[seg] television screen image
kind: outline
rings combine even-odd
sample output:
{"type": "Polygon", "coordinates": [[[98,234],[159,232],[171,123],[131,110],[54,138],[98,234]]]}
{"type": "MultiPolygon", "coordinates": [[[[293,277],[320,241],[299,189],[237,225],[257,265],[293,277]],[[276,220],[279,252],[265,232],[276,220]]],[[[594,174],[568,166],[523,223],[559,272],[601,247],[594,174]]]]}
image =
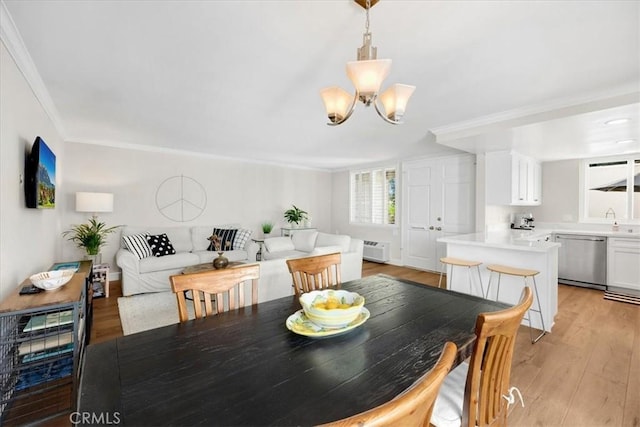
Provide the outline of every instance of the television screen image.
{"type": "Polygon", "coordinates": [[[25,195],[27,207],[31,208],[48,209],[55,208],[55,170],[56,158],[54,154],[42,138],[38,136],[34,143],[30,154],[27,158],[25,172],[26,177],[25,188],[25,195]]]}

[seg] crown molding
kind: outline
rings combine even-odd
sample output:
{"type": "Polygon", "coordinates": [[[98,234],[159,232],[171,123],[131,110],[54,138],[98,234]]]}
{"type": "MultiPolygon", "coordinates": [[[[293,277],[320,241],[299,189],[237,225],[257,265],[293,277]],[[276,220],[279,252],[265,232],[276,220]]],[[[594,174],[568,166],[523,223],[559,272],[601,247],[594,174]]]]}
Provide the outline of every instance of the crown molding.
{"type": "Polygon", "coordinates": [[[282,162],[268,161],[261,160],[219,155],[210,153],[185,150],[132,143],[102,140],[72,139],[65,139],[65,143],[83,144],[120,149],[169,154],[193,157],[221,160],[260,165],[265,165],[293,169],[307,170],[321,172],[333,172],[332,169],[317,167],[296,165],[282,162]]]}
{"type": "Polygon", "coordinates": [[[436,135],[436,141],[440,143],[519,126],[600,110],[625,105],[634,104],[640,102],[640,87],[636,82],[604,92],[592,93],[584,96],[560,99],[550,102],[502,112],[430,129],[432,133],[436,135]]]}
{"type": "Polygon", "coordinates": [[[18,68],[24,77],[38,101],[58,132],[62,140],[65,140],[66,134],[60,116],[50,95],[36,67],[10,14],[4,1],[0,0],[0,40],[3,42],[18,68]]]}

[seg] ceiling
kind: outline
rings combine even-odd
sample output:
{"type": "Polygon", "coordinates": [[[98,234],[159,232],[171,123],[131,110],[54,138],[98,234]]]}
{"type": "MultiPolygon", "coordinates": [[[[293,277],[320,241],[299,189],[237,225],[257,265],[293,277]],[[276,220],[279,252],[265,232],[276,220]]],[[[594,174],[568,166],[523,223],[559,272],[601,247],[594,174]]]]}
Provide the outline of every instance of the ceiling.
{"type": "Polygon", "coordinates": [[[382,0],[371,9],[371,30],[379,58],[391,58],[394,64],[382,88],[396,82],[417,85],[401,126],[393,126],[380,119],[373,109],[358,105],[352,117],[342,126],[328,126],[319,90],[336,84],[351,92],[353,88],[345,73],[345,63],[354,59],[364,31],[365,11],[351,0],[193,1],[110,1],[2,0],[3,39],[66,141],[146,149],[175,150],[251,161],[335,170],[355,165],[454,152],[456,148],[475,153],[513,148],[543,161],[640,151],[639,139],[640,65],[640,1],[432,1],[382,0]],[[601,123],[622,114],[632,120],[622,126],[605,126],[601,123]],[[615,144],[619,139],[634,139],[633,143],[615,144]]]}

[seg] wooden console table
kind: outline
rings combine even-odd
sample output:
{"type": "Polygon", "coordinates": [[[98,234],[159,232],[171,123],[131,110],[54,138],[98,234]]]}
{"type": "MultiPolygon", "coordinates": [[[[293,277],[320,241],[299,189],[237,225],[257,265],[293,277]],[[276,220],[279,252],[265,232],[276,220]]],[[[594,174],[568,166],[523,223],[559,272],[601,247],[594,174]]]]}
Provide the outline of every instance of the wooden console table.
{"type": "Polygon", "coordinates": [[[85,346],[90,335],[91,303],[89,293],[92,271],[92,261],[80,261],[79,269],[68,283],[55,290],[26,295],[19,294],[22,287],[32,285],[28,277],[0,303],[0,328],[2,332],[0,340],[0,419],[2,423],[22,425],[29,424],[49,416],[75,409],[85,346]]]}

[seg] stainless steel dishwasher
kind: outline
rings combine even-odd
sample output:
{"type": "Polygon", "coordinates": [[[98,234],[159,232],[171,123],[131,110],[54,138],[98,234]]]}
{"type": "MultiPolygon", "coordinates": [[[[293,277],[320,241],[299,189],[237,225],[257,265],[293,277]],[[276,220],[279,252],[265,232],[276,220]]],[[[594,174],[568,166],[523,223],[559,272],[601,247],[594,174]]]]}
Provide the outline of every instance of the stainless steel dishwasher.
{"type": "Polygon", "coordinates": [[[556,242],[561,244],[558,254],[558,273],[559,283],[588,287],[605,290],[606,286],[607,244],[607,238],[603,236],[556,234],[555,238],[556,242]]]}

